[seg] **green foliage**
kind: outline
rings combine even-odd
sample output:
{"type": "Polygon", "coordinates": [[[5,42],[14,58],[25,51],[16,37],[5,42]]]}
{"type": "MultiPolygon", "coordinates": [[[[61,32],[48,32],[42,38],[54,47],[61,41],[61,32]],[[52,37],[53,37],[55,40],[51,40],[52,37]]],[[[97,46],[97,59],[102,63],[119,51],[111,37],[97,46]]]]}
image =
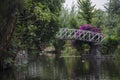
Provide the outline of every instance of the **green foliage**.
{"type": "Polygon", "coordinates": [[[78,56],[76,55],[80,56],[79,55],[76,49],[71,45],[71,41],[66,41],[66,44],[64,46],[63,56],[78,56]]]}
{"type": "MultiPolygon", "coordinates": [[[[17,48],[21,49],[32,48],[36,48],[39,50],[41,50],[41,44],[49,44],[50,40],[53,39],[54,36],[58,30],[60,25],[58,17],[61,9],[62,3],[65,1],[63,0],[50,0],[52,1],[47,0],[41,1],[43,0],[12,0],[14,1],[8,0],[0,1],[0,23],[0,57],[4,55],[6,59],[6,55],[8,58],[4,62],[11,63],[6,61],[10,60],[11,58],[12,60],[16,57],[15,56],[14,54],[12,58],[11,57],[11,56],[8,56],[8,54],[5,54],[2,52],[6,51],[6,53],[10,50],[13,51],[10,53],[14,53],[14,50],[17,54],[17,48]]],[[[0,65],[1,67],[1,63],[0,65]]]]}
{"type": "Polygon", "coordinates": [[[107,37],[103,42],[103,52],[102,50],[103,54],[114,54],[117,49],[118,44],[119,46],[119,41],[117,37],[113,36],[109,37],[107,37]]]}
{"type": "Polygon", "coordinates": [[[69,28],[78,28],[79,26],[79,21],[77,17],[77,13],[75,9],[75,5],[74,7],[73,5],[69,15],[69,21],[68,25],[69,23],[69,28]]]}
{"type": "Polygon", "coordinates": [[[73,5],[71,10],[69,10],[66,8],[62,8],[61,14],[59,18],[61,26],[62,27],[67,28],[65,27],[70,28],[78,28],[80,23],[79,22],[78,18],[77,17],[77,11],[75,10],[75,6],[73,5]]]}
{"type": "Polygon", "coordinates": [[[3,61],[5,62],[3,63],[8,64],[13,64],[14,63],[12,59],[9,57],[3,61]]]}
{"type": "Polygon", "coordinates": [[[87,24],[90,24],[92,21],[93,15],[94,17],[94,11],[93,13],[94,9],[95,6],[92,6],[92,2],[89,0],[78,0],[78,11],[79,9],[78,14],[79,19],[81,19],[85,20],[87,24]]]}
{"type": "Polygon", "coordinates": [[[92,24],[97,27],[102,28],[103,28],[104,24],[105,26],[106,19],[106,15],[105,11],[98,9],[99,10],[95,9],[94,14],[95,14],[92,20],[92,24]]]}
{"type": "Polygon", "coordinates": [[[119,4],[120,6],[120,1],[118,0],[109,0],[109,1],[105,7],[106,7],[106,10],[108,14],[108,16],[107,20],[108,18],[107,23],[108,26],[114,28],[112,27],[117,27],[117,25],[120,21],[119,17],[120,15],[119,16],[120,11],[119,7],[120,8],[119,4]]]}
{"type": "Polygon", "coordinates": [[[109,1],[105,7],[106,9],[106,13],[103,13],[107,15],[104,15],[103,20],[100,20],[104,22],[105,23],[102,23],[105,36],[105,38],[103,42],[103,53],[112,54],[114,54],[118,48],[118,47],[120,44],[119,40],[120,42],[119,32],[119,24],[120,20],[119,15],[120,17],[119,10],[120,12],[119,7],[119,3],[120,5],[119,0],[109,0],[109,1]]]}
{"type": "Polygon", "coordinates": [[[24,45],[29,48],[32,47],[36,48],[40,50],[41,50],[41,44],[48,44],[50,40],[54,37],[55,34],[58,30],[60,25],[59,22],[57,15],[58,16],[59,16],[58,12],[59,13],[61,9],[62,2],[63,1],[59,0],[57,3],[56,0],[49,1],[47,0],[43,1],[37,0],[33,1],[35,0],[26,0],[24,1],[24,5],[25,5],[23,10],[21,11],[19,15],[20,15],[20,18],[19,18],[17,27],[15,31],[14,35],[19,36],[14,38],[15,39],[20,39],[18,40],[22,43],[18,46],[24,45]],[[59,5],[58,3],[59,1],[59,5]]]}
{"type": "Polygon", "coordinates": [[[109,0],[109,1],[106,6],[105,8],[106,8],[108,13],[109,13],[110,16],[113,16],[110,14],[119,14],[120,12],[120,8],[119,10],[120,6],[120,0],[109,0]]]}

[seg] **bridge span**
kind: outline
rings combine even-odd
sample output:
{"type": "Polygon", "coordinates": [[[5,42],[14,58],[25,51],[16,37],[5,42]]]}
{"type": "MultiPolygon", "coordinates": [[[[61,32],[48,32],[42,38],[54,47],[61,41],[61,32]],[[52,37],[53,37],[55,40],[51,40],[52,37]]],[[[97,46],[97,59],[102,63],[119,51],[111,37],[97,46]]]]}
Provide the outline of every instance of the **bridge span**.
{"type": "Polygon", "coordinates": [[[72,29],[65,28],[61,28],[57,34],[57,38],[61,39],[65,40],[63,39],[75,40],[79,40],[88,42],[92,42],[101,43],[104,38],[103,34],[101,33],[94,32],[86,30],[72,29]]]}

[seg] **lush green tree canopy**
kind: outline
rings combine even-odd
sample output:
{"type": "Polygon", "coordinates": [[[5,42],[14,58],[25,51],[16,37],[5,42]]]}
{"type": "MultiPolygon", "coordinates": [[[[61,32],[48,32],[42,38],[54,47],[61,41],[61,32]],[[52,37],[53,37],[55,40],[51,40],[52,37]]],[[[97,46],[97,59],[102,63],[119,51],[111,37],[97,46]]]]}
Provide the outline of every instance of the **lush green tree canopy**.
{"type": "Polygon", "coordinates": [[[19,44],[23,45],[21,44],[28,46],[26,47],[30,47],[29,45],[31,45],[31,47],[36,47],[36,48],[40,49],[40,45],[44,43],[45,44],[47,43],[48,45],[49,42],[54,36],[56,32],[59,28],[60,27],[59,22],[59,18],[58,20],[59,16],[58,18],[60,12],[63,1],[64,0],[57,0],[59,1],[53,0],[50,1],[46,0],[43,1],[39,0],[25,0],[24,3],[24,9],[20,12],[19,16],[20,16],[18,23],[20,25],[17,25],[16,32],[15,31],[14,35],[18,36],[17,39],[19,38],[21,43],[19,44]]]}

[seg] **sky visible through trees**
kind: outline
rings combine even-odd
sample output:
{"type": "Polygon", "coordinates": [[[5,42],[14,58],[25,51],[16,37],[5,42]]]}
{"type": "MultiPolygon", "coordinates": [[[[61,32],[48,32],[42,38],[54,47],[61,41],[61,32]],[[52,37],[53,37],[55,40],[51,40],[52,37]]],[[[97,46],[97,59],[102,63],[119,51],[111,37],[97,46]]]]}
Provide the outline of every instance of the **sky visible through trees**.
{"type": "MultiPolygon", "coordinates": [[[[104,6],[106,2],[107,4],[108,0],[91,0],[94,6],[95,5],[96,5],[95,8],[104,10],[104,6]]],[[[74,4],[72,3],[76,4],[77,2],[77,0],[65,0],[65,2],[64,6],[66,7],[67,6],[69,8],[74,4]]]]}

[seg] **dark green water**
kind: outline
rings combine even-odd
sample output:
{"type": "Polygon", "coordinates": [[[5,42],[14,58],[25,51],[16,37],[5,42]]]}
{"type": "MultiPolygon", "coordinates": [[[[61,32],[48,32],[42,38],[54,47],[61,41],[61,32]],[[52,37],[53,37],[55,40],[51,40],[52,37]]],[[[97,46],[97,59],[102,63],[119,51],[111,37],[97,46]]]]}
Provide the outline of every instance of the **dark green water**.
{"type": "Polygon", "coordinates": [[[120,69],[116,62],[112,59],[97,59],[92,57],[88,58],[84,57],[81,58],[77,57],[70,57],[55,59],[57,58],[53,57],[40,56],[30,60],[30,58],[26,68],[24,64],[24,66],[20,67],[16,70],[8,70],[0,74],[0,80],[120,80],[120,69]]]}

